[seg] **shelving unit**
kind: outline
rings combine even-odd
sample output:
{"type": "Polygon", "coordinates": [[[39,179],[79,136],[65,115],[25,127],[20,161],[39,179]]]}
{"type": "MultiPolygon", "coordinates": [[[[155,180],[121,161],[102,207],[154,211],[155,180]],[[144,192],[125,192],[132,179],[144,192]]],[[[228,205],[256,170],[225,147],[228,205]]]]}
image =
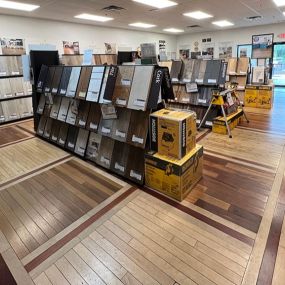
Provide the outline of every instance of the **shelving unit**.
{"type": "Polygon", "coordinates": [[[33,116],[32,105],[32,85],[28,82],[24,82],[23,77],[22,70],[21,55],[0,55],[0,119],[0,124],[3,124],[21,120],[22,119],[30,118],[33,116]]]}

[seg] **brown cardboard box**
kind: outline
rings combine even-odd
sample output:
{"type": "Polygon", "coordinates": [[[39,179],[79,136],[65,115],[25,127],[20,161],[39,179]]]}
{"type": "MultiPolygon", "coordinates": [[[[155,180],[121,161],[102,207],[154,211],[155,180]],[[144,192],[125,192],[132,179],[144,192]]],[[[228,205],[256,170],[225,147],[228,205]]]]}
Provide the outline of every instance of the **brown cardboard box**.
{"type": "Polygon", "coordinates": [[[179,160],[166,156],[161,155],[157,153],[153,154],[151,153],[146,154],[145,161],[145,182],[147,186],[175,199],[181,201],[185,198],[201,178],[202,177],[203,161],[203,146],[197,145],[191,152],[186,155],[183,159],[179,160]]]}
{"type": "Polygon", "coordinates": [[[196,116],[195,112],[189,111],[175,110],[167,109],[163,109],[151,114],[150,119],[151,150],[155,151],[162,155],[172,156],[172,157],[180,159],[182,158],[194,148],[196,144],[196,116]]]}
{"type": "Polygon", "coordinates": [[[246,86],[245,95],[245,101],[244,103],[246,107],[257,107],[258,88],[255,86],[246,86]]]}

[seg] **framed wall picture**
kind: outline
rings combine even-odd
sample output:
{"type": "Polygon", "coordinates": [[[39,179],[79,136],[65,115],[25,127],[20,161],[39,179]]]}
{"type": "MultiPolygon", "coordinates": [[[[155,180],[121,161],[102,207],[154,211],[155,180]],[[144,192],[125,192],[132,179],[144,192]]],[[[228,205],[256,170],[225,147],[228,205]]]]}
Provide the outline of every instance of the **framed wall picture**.
{"type": "Polygon", "coordinates": [[[253,35],[252,38],[252,57],[253,59],[266,58],[272,58],[273,54],[273,43],[274,35],[273,33],[271,34],[253,35]]]}

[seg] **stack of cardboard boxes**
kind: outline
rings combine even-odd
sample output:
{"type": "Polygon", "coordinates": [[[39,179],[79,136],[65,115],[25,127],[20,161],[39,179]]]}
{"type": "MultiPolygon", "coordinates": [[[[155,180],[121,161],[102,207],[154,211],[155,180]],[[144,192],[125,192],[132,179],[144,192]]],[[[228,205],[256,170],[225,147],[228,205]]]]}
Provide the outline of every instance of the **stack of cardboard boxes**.
{"type": "Polygon", "coordinates": [[[246,87],[245,100],[245,105],[246,107],[250,107],[266,109],[272,109],[273,99],[274,90],[273,86],[269,85],[247,85],[246,87]]]}
{"type": "Polygon", "coordinates": [[[184,199],[195,185],[202,178],[203,158],[203,147],[196,144],[196,113],[189,111],[163,109],[151,114],[150,121],[151,151],[146,154],[145,165],[145,169],[146,185],[171,197],[180,201],[184,199]]]}

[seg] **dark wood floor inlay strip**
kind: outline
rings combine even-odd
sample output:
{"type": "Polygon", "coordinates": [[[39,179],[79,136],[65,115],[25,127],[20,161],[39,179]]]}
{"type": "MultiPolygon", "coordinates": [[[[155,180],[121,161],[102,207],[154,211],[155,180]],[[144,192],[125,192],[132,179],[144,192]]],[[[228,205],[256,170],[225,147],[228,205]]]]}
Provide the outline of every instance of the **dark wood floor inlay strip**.
{"type": "Polygon", "coordinates": [[[70,241],[77,236],[104,215],[134,192],[138,188],[136,187],[132,187],[126,191],[118,197],[91,217],[68,234],[46,250],[30,262],[24,266],[28,273],[29,272],[30,272],[39,265],[65,245],[70,241]]]}
{"type": "Polygon", "coordinates": [[[142,190],[147,193],[160,200],[193,217],[227,234],[251,246],[253,246],[254,242],[254,240],[232,229],[213,220],[189,208],[183,205],[178,202],[171,199],[157,192],[146,187],[143,187],[142,190]]]}
{"type": "Polygon", "coordinates": [[[17,285],[17,284],[8,267],[1,254],[0,255],[0,285],[17,285]]]}

